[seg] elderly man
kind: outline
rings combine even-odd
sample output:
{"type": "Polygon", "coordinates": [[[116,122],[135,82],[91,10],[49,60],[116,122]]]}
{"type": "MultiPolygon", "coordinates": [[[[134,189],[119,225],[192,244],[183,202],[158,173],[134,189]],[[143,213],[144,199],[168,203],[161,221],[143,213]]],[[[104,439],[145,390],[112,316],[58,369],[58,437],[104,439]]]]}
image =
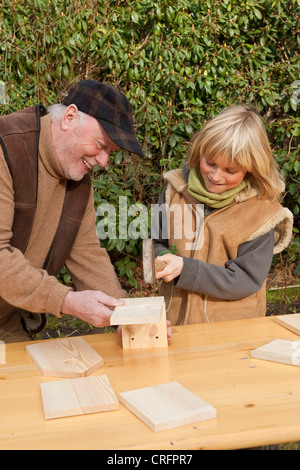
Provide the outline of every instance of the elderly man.
{"type": "Polygon", "coordinates": [[[58,316],[65,314],[73,315],[98,327],[108,325],[112,308],[123,303],[119,300],[124,294],[106,251],[101,247],[96,234],[94,205],[89,173],[95,166],[106,167],[110,154],[119,148],[143,156],[143,152],[134,134],[131,106],[123,94],[110,85],[91,80],[84,80],[73,86],[62,103],[51,106],[47,112],[42,106],[22,110],[0,118],[0,339],[6,342],[27,340],[45,326],[45,314],[49,313],[58,316]],[[58,282],[57,277],[64,264],[71,275],[75,290],[58,282]]]}

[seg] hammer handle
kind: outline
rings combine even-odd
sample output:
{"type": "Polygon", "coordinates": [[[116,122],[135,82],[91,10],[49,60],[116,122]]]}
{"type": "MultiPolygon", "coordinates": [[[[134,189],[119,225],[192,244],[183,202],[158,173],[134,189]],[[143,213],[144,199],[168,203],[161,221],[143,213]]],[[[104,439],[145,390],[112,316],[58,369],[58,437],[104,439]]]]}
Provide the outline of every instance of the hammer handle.
{"type": "Polygon", "coordinates": [[[164,261],[155,259],[155,267],[156,271],[161,271],[166,267],[167,263],[164,261]]]}

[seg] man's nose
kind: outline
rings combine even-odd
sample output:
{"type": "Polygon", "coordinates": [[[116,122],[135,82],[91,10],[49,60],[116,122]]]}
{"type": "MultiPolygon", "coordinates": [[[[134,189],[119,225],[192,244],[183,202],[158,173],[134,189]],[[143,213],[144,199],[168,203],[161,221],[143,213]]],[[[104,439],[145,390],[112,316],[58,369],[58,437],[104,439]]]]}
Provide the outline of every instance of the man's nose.
{"type": "Polygon", "coordinates": [[[107,164],[109,159],[110,153],[108,152],[102,152],[95,157],[97,158],[95,158],[99,166],[104,168],[107,164]]]}

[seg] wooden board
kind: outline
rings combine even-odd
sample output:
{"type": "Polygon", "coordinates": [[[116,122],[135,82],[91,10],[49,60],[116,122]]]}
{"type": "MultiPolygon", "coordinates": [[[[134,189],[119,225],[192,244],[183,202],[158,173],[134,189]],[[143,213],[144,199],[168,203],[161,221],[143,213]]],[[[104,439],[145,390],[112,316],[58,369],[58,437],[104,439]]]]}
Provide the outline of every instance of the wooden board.
{"type": "Polygon", "coordinates": [[[111,317],[111,325],[121,325],[122,329],[122,343],[123,349],[164,348],[168,347],[166,317],[164,297],[149,297],[124,299],[124,305],[116,308],[111,317]]]}
{"type": "Polygon", "coordinates": [[[160,321],[163,309],[164,303],[164,296],[159,296],[157,297],[129,298],[123,299],[125,304],[121,306],[117,306],[111,316],[110,323],[112,325],[118,325],[147,324],[156,323],[160,321]]]}
{"type": "Polygon", "coordinates": [[[84,377],[44,383],[40,385],[41,389],[45,419],[50,419],[108,411],[119,409],[119,403],[117,398],[106,375],[99,375],[101,376],[84,377]]]}
{"type": "Polygon", "coordinates": [[[104,364],[103,358],[81,337],[75,337],[73,338],[67,338],[51,340],[40,343],[32,344],[26,346],[26,351],[39,369],[43,375],[57,377],[73,378],[78,377],[83,377],[92,373],[104,364]]]}
{"type": "Polygon", "coordinates": [[[300,366],[300,342],[296,341],[282,340],[278,339],[267,343],[267,344],[256,349],[251,352],[251,357],[286,364],[297,366],[300,366]]]}
{"type": "Polygon", "coordinates": [[[122,343],[123,349],[134,349],[157,348],[167,348],[168,346],[167,334],[166,317],[165,307],[163,304],[163,309],[161,313],[160,321],[153,323],[125,325],[122,325],[122,343]]]}
{"type": "Polygon", "coordinates": [[[275,321],[281,325],[282,326],[290,330],[299,335],[300,335],[300,314],[287,314],[285,315],[275,316],[275,321]]]}
{"type": "Polygon", "coordinates": [[[119,400],[132,412],[154,431],[160,431],[215,418],[217,414],[216,409],[180,384],[176,382],[171,382],[163,384],[121,393],[119,395],[119,400]]]}
{"type": "Polygon", "coordinates": [[[6,364],[6,347],[4,342],[0,340],[0,364],[6,364]]]}

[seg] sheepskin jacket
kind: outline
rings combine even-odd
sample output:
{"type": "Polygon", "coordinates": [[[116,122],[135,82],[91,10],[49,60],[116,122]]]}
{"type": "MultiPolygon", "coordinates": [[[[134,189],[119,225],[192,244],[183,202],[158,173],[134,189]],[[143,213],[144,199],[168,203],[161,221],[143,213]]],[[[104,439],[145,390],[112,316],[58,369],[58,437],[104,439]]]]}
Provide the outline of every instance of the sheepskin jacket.
{"type": "MultiPolygon", "coordinates": [[[[254,239],[274,229],[274,254],[280,252],[287,247],[292,237],[293,217],[291,213],[287,208],[283,208],[277,200],[271,201],[260,199],[255,188],[246,188],[237,195],[233,203],[221,209],[215,210],[203,219],[201,216],[197,219],[195,210],[190,211],[189,218],[193,223],[190,240],[183,236],[187,233],[186,210],[187,201],[185,196],[187,191],[187,181],[180,169],[168,172],[164,177],[168,183],[165,195],[165,202],[170,208],[170,236],[169,241],[170,247],[176,246],[178,255],[196,259],[219,266],[224,266],[227,261],[237,257],[238,249],[241,244],[254,239]],[[184,214],[181,218],[176,217],[176,213],[184,214]],[[177,211],[172,212],[172,208],[176,207],[177,211]]],[[[167,308],[167,318],[174,324],[187,324],[218,321],[264,316],[266,312],[266,301],[265,282],[259,291],[247,297],[236,300],[227,300],[219,299],[198,293],[175,287],[173,283],[163,282],[160,294],[165,296],[167,308]]]]}

